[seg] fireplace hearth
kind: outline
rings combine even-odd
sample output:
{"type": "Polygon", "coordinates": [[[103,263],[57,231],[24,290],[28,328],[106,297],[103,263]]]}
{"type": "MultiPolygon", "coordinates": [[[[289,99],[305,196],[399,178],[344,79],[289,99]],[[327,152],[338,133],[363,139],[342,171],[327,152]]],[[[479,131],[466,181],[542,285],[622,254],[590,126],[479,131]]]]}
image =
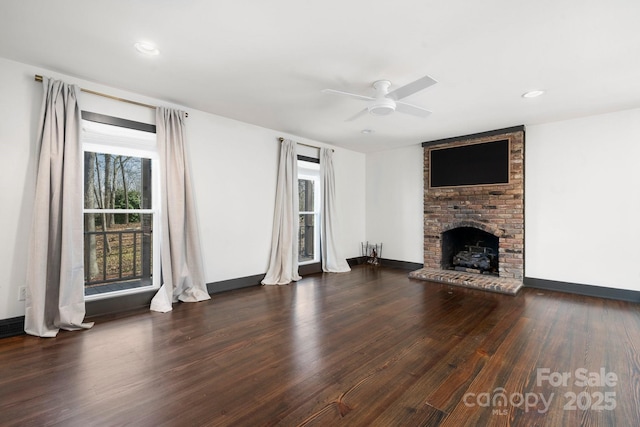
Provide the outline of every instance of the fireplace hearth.
{"type": "Polygon", "coordinates": [[[468,287],[472,287],[499,292],[505,287],[505,293],[514,294],[522,285],[524,271],[524,126],[462,137],[424,143],[424,269],[411,273],[410,277],[468,287]],[[447,187],[433,187],[429,185],[430,150],[451,147],[463,146],[499,140],[509,142],[509,183],[482,185],[462,185],[447,187]]]}

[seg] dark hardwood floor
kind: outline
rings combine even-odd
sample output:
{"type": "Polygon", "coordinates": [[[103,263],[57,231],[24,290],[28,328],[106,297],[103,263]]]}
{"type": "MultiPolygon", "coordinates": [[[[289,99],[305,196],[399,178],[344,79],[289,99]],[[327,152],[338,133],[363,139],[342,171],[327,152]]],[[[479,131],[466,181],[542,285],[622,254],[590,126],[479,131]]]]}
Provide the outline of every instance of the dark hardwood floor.
{"type": "Polygon", "coordinates": [[[0,425],[137,426],[257,425],[450,426],[516,425],[521,426],[640,426],[640,308],[637,304],[528,289],[514,297],[410,280],[406,271],[359,266],[350,273],[308,276],[294,285],[250,288],[214,295],[213,301],[176,305],[173,313],[161,314],[143,310],[118,316],[95,318],[95,328],[81,332],[61,332],[55,340],[21,336],[0,340],[0,425]]]}

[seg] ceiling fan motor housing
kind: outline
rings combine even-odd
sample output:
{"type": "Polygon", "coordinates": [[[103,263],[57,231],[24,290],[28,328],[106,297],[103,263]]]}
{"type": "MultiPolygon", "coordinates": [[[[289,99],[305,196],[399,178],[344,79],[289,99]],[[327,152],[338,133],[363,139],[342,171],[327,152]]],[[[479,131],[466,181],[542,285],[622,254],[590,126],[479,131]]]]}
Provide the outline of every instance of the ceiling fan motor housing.
{"type": "Polygon", "coordinates": [[[391,82],[387,80],[380,80],[373,83],[373,86],[376,90],[376,97],[374,101],[367,107],[369,113],[376,115],[387,115],[392,113],[396,110],[396,105],[395,101],[391,99],[386,97],[389,88],[391,84],[391,82]]]}

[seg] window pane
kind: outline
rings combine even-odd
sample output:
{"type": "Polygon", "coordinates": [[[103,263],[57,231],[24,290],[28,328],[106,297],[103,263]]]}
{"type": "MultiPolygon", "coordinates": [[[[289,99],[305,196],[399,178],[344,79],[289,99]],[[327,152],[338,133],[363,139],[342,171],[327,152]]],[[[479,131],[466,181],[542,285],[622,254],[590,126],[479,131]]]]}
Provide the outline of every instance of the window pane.
{"type": "Polygon", "coordinates": [[[312,180],[300,179],[298,180],[299,186],[299,212],[314,212],[314,183],[312,180]]]}
{"type": "Polygon", "coordinates": [[[85,294],[87,295],[143,286],[152,286],[152,233],[153,214],[129,214],[85,214],[84,224],[85,294]]]}
{"type": "Polygon", "coordinates": [[[85,194],[85,201],[84,205],[86,209],[151,209],[151,160],[143,158],[92,152],[85,152],[85,174],[84,178],[85,194]]]}
{"type": "Polygon", "coordinates": [[[314,225],[315,215],[313,214],[300,214],[299,223],[299,262],[310,261],[314,259],[314,225]]]}

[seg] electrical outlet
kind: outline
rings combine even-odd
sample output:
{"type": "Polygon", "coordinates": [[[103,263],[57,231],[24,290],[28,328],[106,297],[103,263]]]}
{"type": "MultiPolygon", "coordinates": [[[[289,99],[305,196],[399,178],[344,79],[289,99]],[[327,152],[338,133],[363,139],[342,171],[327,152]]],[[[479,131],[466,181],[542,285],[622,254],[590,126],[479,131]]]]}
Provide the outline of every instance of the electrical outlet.
{"type": "Polygon", "coordinates": [[[26,298],[26,287],[20,287],[19,289],[19,293],[18,300],[20,301],[24,301],[26,298]]]}

